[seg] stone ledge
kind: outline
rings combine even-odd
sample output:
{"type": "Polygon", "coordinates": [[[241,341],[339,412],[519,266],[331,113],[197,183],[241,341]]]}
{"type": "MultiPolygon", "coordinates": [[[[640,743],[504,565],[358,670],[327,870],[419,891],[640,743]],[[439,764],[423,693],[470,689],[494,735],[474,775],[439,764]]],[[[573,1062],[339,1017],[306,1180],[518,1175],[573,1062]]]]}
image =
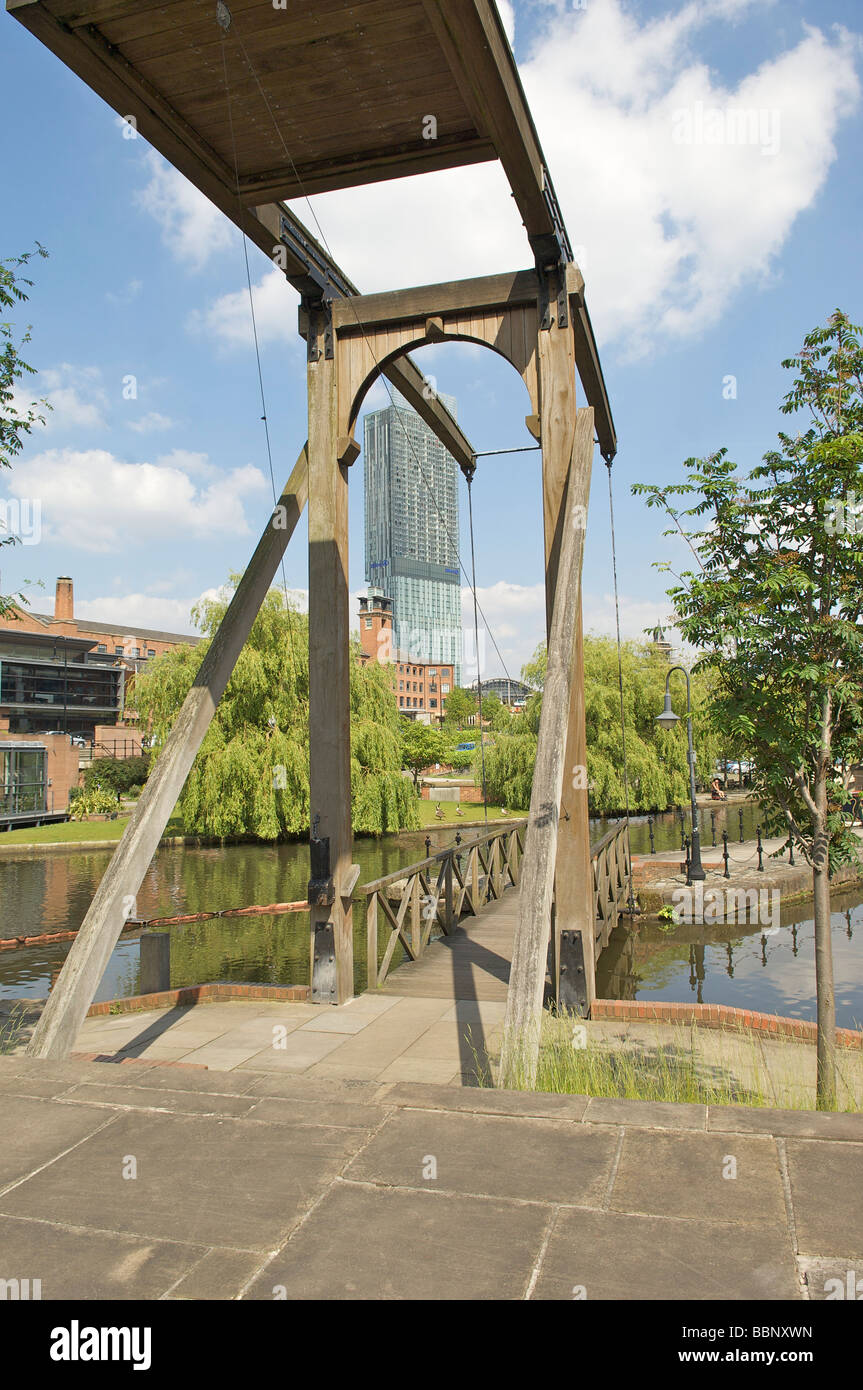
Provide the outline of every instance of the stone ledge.
{"type": "MultiPolygon", "coordinates": [[[[725,1028],[741,1031],[752,1031],[781,1038],[793,1039],[814,1044],[817,1040],[817,1024],[811,1021],[796,1019],[723,1005],[680,1003],[651,1003],[632,1001],[596,999],[591,1007],[591,1019],[600,1020],[694,1024],[718,1029],[725,1028]]],[[[863,1031],[839,1028],[836,1032],[837,1047],[863,1051],[863,1031]]]]}
{"type": "Polygon", "coordinates": [[[252,1001],[258,1000],[288,1003],[308,1002],[310,991],[309,986],[280,986],[232,983],[211,983],[157,992],[93,1004],[88,1011],[87,1017],[100,1017],[163,1008],[236,1000],[252,1001]]]}

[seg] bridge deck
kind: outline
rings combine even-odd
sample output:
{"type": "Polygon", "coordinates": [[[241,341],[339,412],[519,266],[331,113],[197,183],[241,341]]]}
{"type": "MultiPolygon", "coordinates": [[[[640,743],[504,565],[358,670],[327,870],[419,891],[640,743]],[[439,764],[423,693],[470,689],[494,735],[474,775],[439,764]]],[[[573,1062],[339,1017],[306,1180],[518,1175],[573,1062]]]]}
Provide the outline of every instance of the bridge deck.
{"type": "Polygon", "coordinates": [[[478,917],[466,917],[452,934],[430,945],[418,961],[405,963],[389,974],[380,992],[406,997],[450,998],[456,1001],[505,1001],[508,983],[519,901],[517,892],[510,890],[499,900],[483,908],[478,917]]]}

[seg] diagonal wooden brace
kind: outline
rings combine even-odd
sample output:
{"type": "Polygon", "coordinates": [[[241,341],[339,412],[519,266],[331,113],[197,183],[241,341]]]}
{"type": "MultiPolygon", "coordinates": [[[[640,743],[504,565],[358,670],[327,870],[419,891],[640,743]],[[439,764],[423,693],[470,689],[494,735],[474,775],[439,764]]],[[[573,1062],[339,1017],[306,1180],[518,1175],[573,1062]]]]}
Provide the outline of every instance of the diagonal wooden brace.
{"type": "Polygon", "coordinates": [[[102,879],[29,1044],[28,1056],[62,1058],[71,1050],[135,898],[212,719],[309,495],[307,450],[305,445],[209,648],[164,747],[154,765],[143,792],[102,879]]]}

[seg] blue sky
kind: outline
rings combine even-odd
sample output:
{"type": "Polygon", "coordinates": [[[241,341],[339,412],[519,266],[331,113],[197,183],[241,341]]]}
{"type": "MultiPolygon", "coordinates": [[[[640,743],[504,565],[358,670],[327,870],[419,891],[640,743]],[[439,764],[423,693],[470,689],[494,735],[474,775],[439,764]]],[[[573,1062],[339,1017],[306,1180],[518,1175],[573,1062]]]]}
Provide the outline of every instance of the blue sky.
{"type": "MultiPolygon", "coordinates": [[[[527,0],[502,8],[586,285],[621,446],[613,471],[624,634],[634,636],[666,613],[665,580],[650,567],[655,560],[680,561],[680,546],[662,539],[662,520],[628,492],[632,481],[673,481],[687,458],[725,446],[742,467],[750,467],[774,441],[786,375],[778,365],[837,304],[862,319],[860,271],[862,14],[855,0],[585,0],[527,0]],[[733,113],[754,112],[750,138],[741,141],[733,113]]],[[[192,603],[243,566],[269,513],[271,497],[241,244],[232,227],[140,139],[130,140],[115,114],[5,12],[0,18],[0,80],[16,136],[5,147],[0,257],[44,243],[51,259],[32,263],[36,285],[20,321],[34,327],[26,356],[40,372],[33,389],[56,407],[0,485],[0,497],[42,499],[42,541],[0,551],[3,593],[42,579],[46,590],[29,587],[35,607],[48,610],[57,574],[74,575],[78,615],[188,632],[192,603]]],[[[528,266],[530,253],[500,169],[490,164],[324,196],[294,205],[363,291],[393,288],[528,266]]],[[[474,488],[479,596],[508,669],[514,675],[544,632],[539,454],[482,460],[474,488]]],[[[253,246],[250,255],[277,487],[281,486],[306,436],[304,345],[296,333],[296,296],[253,246]]],[[[479,347],[444,345],[417,354],[421,365],[458,398],[460,420],[478,450],[526,444],[527,394],[507,363],[479,347]]],[[[585,625],[598,632],[613,631],[606,470],[597,455],[584,570],[585,625]]],[[[351,590],[363,587],[362,461],[351,481],[351,590]]],[[[299,592],[308,584],[303,529],[287,551],[287,580],[299,592]]],[[[488,643],[484,676],[501,673],[488,643]]],[[[462,484],[462,556],[469,558],[462,484]]],[[[380,386],[367,401],[373,409],[386,402],[380,386]]]]}

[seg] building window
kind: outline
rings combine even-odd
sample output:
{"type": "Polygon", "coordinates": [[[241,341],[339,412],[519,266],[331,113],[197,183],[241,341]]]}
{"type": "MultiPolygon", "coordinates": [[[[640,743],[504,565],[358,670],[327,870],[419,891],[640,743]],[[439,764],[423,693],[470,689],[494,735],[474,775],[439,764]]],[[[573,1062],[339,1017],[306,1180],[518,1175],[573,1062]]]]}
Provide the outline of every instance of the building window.
{"type": "Polygon", "coordinates": [[[399,690],[403,690],[404,688],[404,683],[403,681],[399,681],[399,690]]]}
{"type": "Polygon", "coordinates": [[[450,685],[447,683],[442,683],[441,690],[442,694],[448,694],[450,691],[450,685]]]}
{"type": "Polygon", "coordinates": [[[107,646],[103,644],[97,645],[97,652],[101,654],[107,653],[107,646]]]}
{"type": "Polygon", "coordinates": [[[114,650],[114,654],[118,656],[123,656],[123,646],[115,646],[114,650]]]}
{"type": "Polygon", "coordinates": [[[156,652],[155,649],[148,649],[147,654],[148,657],[152,658],[156,656],[156,652]]]}
{"type": "Polygon", "coordinates": [[[372,618],[368,617],[364,621],[365,629],[370,630],[372,627],[372,618]]]}
{"type": "Polygon", "coordinates": [[[400,696],[399,698],[399,702],[400,706],[404,706],[404,696],[400,696]]]}
{"type": "Polygon", "coordinates": [[[430,701],[430,707],[436,710],[438,701],[436,699],[432,698],[430,701]]]}

